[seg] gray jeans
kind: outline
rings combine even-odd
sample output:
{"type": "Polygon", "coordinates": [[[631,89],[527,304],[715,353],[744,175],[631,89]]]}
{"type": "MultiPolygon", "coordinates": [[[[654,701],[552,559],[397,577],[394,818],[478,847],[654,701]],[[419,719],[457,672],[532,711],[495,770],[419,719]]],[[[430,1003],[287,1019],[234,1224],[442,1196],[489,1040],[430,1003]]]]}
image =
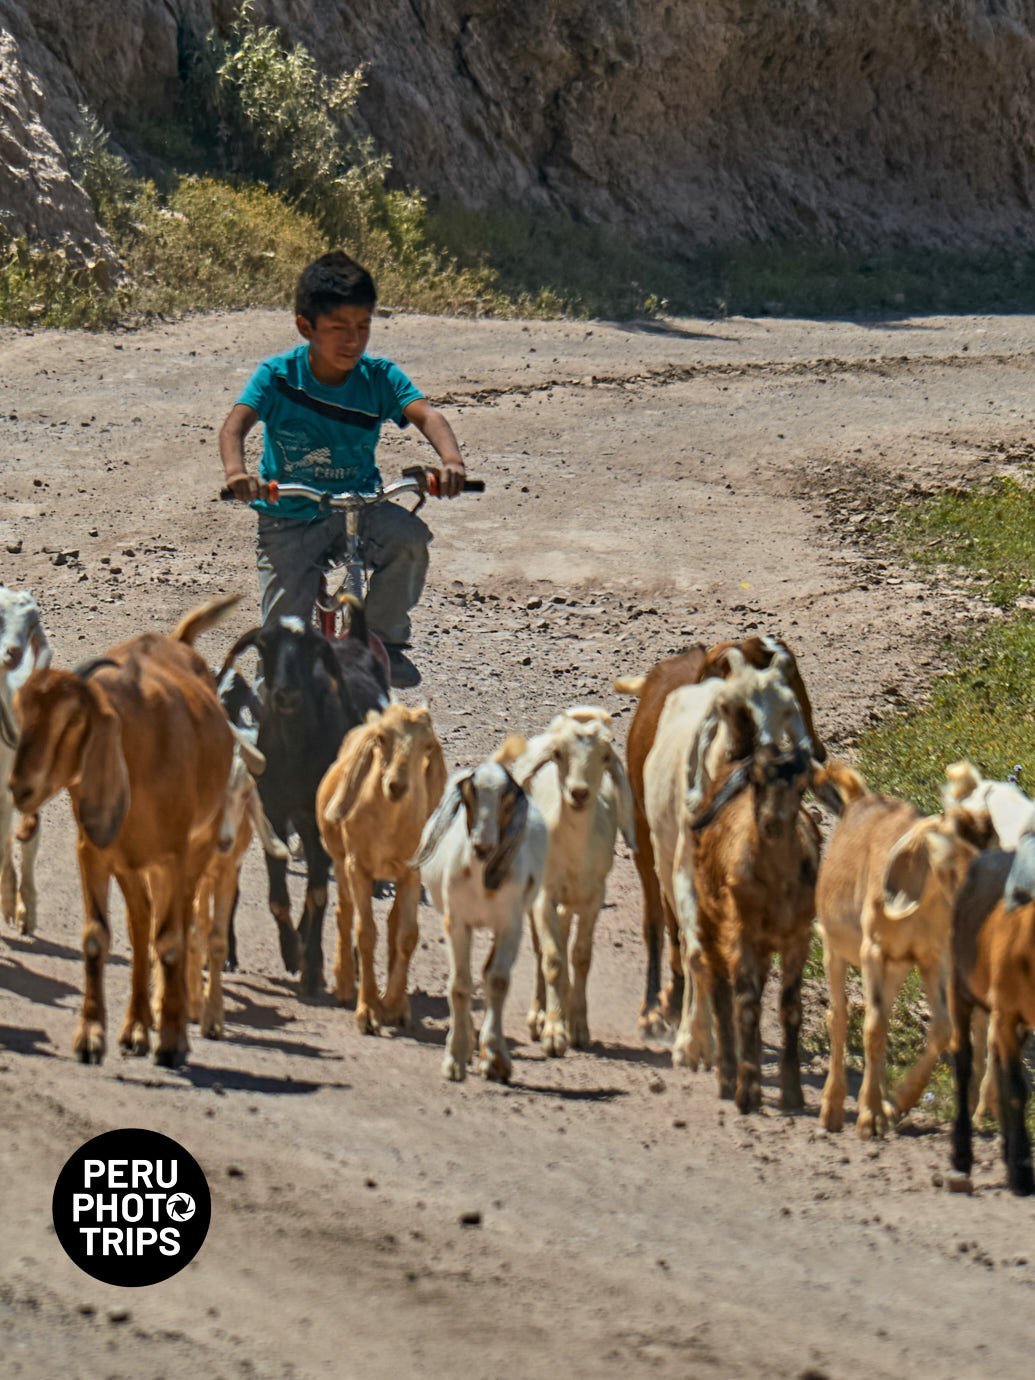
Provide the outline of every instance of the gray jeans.
{"type": "MultiPolygon", "coordinates": [[[[365,561],[371,572],[366,607],[368,626],[388,645],[404,645],[410,642],[410,613],[423,591],[428,563],[428,545],[433,535],[423,521],[394,502],[384,502],[361,511],[359,524],[360,542],[365,561]]],[[[258,514],[257,555],[262,621],[264,625],[272,619],[295,614],[308,623],[318,593],[322,564],[344,545],[346,516],[340,512],[311,519],[285,519],[262,513],[258,514]]]]}

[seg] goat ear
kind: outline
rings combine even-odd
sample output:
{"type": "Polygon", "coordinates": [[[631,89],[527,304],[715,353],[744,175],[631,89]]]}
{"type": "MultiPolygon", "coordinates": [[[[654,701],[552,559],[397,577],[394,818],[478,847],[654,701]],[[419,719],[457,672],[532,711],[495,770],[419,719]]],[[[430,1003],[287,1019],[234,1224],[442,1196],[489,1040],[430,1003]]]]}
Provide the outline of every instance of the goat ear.
{"type": "Polygon", "coordinates": [[[923,819],[918,821],[897,840],[888,855],[883,878],[883,909],[890,920],[904,919],[915,913],[918,908],[934,862],[942,861],[950,842],[932,829],[929,820],[923,819]]]}
{"type": "Polygon", "coordinates": [[[730,646],[723,655],[726,663],[729,678],[736,677],[746,669],[749,663],[739,648],[735,646],[730,646]]]}
{"type": "Polygon", "coordinates": [[[522,788],[527,788],[529,784],[536,774],[553,760],[554,742],[552,735],[547,733],[536,755],[522,769],[519,783],[522,788]]]}
{"type": "Polygon", "coordinates": [[[81,759],[76,795],[76,813],[79,824],[89,841],[100,850],[112,845],[120,830],[130,802],[129,778],[121,740],[121,722],[116,714],[95,704],[89,712],[89,722],[81,759]]]}
{"type": "Polygon", "coordinates": [[[616,751],[612,750],[612,756],[607,768],[615,786],[618,826],[631,852],[636,852],[634,805],[630,784],[624,767],[616,751]]]}
{"type": "Polygon", "coordinates": [[[241,635],[229,650],[216,677],[217,684],[221,682],[238,657],[248,648],[253,647],[261,654],[263,647],[263,628],[256,626],[241,635]]]}
{"type": "Polygon", "coordinates": [[[514,781],[510,793],[514,803],[508,820],[500,835],[499,843],[486,863],[483,876],[485,889],[489,891],[497,890],[511,870],[512,863],[524,835],[528,812],[528,799],[523,789],[514,781]]]}
{"type": "Polygon", "coordinates": [[[240,750],[241,756],[250,775],[256,778],[262,775],[267,765],[265,755],[257,748],[255,738],[255,730],[244,729],[230,722],[229,726],[234,739],[240,750]]]}
{"type": "Polygon", "coordinates": [[[41,621],[37,621],[33,628],[29,643],[32,654],[32,670],[45,669],[51,665],[52,657],[52,650],[44,632],[41,621]]]}
{"type": "Polygon", "coordinates": [[[998,846],[999,840],[991,815],[986,809],[972,810],[959,806],[952,806],[944,812],[944,822],[959,839],[979,850],[998,846]]]}
{"type": "Polygon", "coordinates": [[[942,797],[943,805],[948,807],[963,800],[975,791],[981,785],[981,777],[975,768],[967,759],[946,765],[945,771],[946,783],[942,789],[942,797]]]}
{"type": "Polygon", "coordinates": [[[339,822],[345,819],[354,805],[360,789],[370,770],[377,744],[376,731],[371,725],[361,730],[364,740],[353,756],[348,772],[342,775],[325,808],[324,817],[330,822],[339,822]]]}
{"type": "Polygon", "coordinates": [[[447,776],[444,757],[440,744],[436,737],[432,743],[428,756],[426,771],[426,788],[428,801],[431,806],[436,807],[442,796],[447,776]]]}
{"type": "Polygon", "coordinates": [[[741,763],[733,770],[701,811],[690,822],[691,829],[698,833],[712,823],[721,811],[750,784],[753,760],[741,763]]]}
{"type": "Polygon", "coordinates": [[[461,783],[471,780],[472,772],[469,770],[455,772],[448,782],[444,793],[438,805],[425,824],[417,853],[409,861],[409,865],[418,868],[426,864],[438,846],[461,806],[461,783]]]}

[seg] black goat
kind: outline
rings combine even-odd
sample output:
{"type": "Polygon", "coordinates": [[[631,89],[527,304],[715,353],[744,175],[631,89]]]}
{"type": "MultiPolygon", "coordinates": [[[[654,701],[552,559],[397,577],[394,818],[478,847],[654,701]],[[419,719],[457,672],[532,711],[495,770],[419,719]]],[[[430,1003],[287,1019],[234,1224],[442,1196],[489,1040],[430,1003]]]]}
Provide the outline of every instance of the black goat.
{"type": "Polygon", "coordinates": [[[277,835],[286,840],[292,826],[302,842],[307,874],[305,903],[297,931],[292,925],[286,861],[267,856],[270,910],[278,926],[282,958],[289,973],[300,969],[301,992],[312,995],[323,990],[322,934],[330,861],[322,845],[315,816],[316,790],[347,732],[362,723],[370,709],[381,710],[388,704],[388,685],[382,668],[369,649],[363,607],[354,602],[348,638],[330,641],[292,617],[246,632],[232,647],[223,665],[222,677],[245,649],[255,647],[262,662],[265,696],[259,707],[257,746],[266,759],[266,769],[258,783],[260,798],[269,821],[277,835]]]}

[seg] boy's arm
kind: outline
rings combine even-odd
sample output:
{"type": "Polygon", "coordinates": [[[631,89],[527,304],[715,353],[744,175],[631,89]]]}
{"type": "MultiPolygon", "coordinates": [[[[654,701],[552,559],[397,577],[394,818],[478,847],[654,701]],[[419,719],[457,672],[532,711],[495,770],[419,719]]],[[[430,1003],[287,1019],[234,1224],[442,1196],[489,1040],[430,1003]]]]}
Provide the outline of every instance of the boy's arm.
{"type": "Polygon", "coordinates": [[[259,413],[251,407],[237,402],[226,417],[219,434],[219,448],[227,485],[239,501],[247,501],[260,497],[260,487],[258,479],[247,472],[244,455],[244,439],[259,419],[259,413]]]}
{"type": "Polygon", "coordinates": [[[403,415],[418,428],[437,453],[442,465],[437,470],[439,481],[439,496],[450,498],[461,493],[466,471],[456,438],[444,415],[422,398],[413,401],[403,408],[403,415]]]}

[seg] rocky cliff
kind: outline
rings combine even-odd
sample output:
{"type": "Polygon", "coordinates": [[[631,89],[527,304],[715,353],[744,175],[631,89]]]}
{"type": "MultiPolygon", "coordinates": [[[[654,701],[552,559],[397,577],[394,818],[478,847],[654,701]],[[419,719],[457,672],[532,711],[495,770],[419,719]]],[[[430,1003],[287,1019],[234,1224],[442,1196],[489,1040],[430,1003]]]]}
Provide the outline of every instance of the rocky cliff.
{"type": "MultiPolygon", "coordinates": [[[[624,226],[636,235],[676,250],[784,235],[879,246],[907,242],[962,248],[1031,242],[1035,147],[1035,0],[525,0],[259,0],[254,13],[310,46],[329,71],[369,63],[361,114],[405,183],[472,205],[544,206],[624,226]]],[[[78,102],[90,104],[117,133],[143,111],[160,117],[170,109],[177,82],[178,36],[226,24],[234,5],[226,0],[0,0],[0,214],[11,227],[49,238],[96,239],[84,197],[67,172],[66,154],[78,102]]]]}

